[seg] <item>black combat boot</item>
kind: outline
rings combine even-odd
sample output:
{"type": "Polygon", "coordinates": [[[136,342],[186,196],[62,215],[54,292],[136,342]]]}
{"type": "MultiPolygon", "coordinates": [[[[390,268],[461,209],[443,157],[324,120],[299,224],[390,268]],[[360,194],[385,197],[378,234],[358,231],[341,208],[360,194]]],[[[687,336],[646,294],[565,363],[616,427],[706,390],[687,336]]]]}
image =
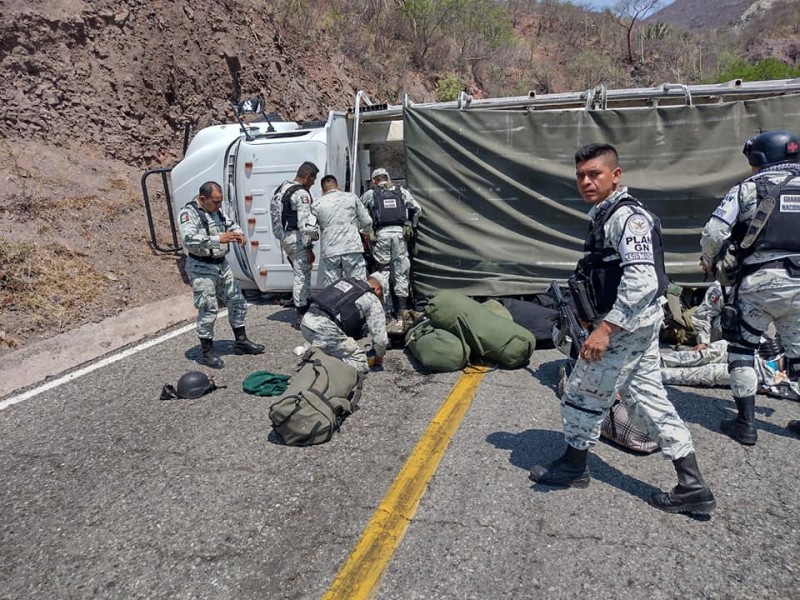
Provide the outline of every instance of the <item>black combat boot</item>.
{"type": "Polygon", "coordinates": [[[716,507],[716,501],[710,489],[704,481],[698,467],[695,452],[683,457],[672,461],[678,475],[678,485],[669,492],[659,492],[652,495],[649,503],[656,508],[671,513],[708,514],[716,507]]]}
{"type": "Polygon", "coordinates": [[[394,316],[397,319],[404,319],[404,313],[407,308],[407,297],[398,296],[397,298],[395,310],[396,312],[394,316]]]}
{"type": "Polygon", "coordinates": [[[248,339],[245,330],[245,326],[233,328],[235,339],[234,349],[235,353],[239,355],[243,354],[254,355],[263,353],[265,349],[264,345],[256,343],[248,339]]]}
{"type": "Polygon", "coordinates": [[[308,304],[302,306],[295,306],[296,312],[296,316],[293,325],[294,328],[299,330],[302,319],[304,315],[308,310],[308,304]]]}
{"type": "Polygon", "coordinates": [[[790,431],[800,437],[800,420],[792,420],[787,423],[786,428],[790,431]]]}
{"type": "Polygon", "coordinates": [[[224,365],[223,361],[215,354],[213,340],[209,339],[200,338],[202,352],[202,356],[199,363],[214,368],[222,368],[224,365]]]}
{"type": "Polygon", "coordinates": [[[546,466],[535,465],[530,471],[530,479],[538,483],[549,486],[587,488],[590,482],[590,473],[587,466],[588,450],[579,450],[567,444],[566,452],[558,459],[546,466]]]}
{"type": "Polygon", "coordinates": [[[757,431],[754,424],[755,395],[741,398],[734,398],[738,412],[737,418],[725,420],[721,421],[721,431],[743,445],[754,445],[757,440],[757,431]]]}

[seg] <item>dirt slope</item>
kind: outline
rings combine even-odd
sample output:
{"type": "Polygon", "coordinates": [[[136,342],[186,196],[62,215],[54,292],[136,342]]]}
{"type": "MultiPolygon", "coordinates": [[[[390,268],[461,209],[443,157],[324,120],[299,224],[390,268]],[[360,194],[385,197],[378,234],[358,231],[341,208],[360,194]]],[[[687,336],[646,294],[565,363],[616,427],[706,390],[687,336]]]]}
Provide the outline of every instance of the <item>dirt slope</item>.
{"type": "Polygon", "coordinates": [[[0,352],[146,302],[186,291],[173,258],[151,253],[139,181],[144,168],[174,164],[181,152],[183,122],[190,121],[194,129],[232,119],[229,102],[237,84],[243,96],[262,94],[272,109],[297,120],[325,117],[329,108],[349,106],[360,82],[370,82],[369,75],[320,45],[309,47],[300,36],[290,37],[276,21],[281,16],[268,8],[277,3],[218,0],[188,3],[161,1],[4,0],[0,2],[0,70],[5,84],[0,88],[0,190],[0,352]],[[241,66],[235,77],[228,64],[241,66]]]}

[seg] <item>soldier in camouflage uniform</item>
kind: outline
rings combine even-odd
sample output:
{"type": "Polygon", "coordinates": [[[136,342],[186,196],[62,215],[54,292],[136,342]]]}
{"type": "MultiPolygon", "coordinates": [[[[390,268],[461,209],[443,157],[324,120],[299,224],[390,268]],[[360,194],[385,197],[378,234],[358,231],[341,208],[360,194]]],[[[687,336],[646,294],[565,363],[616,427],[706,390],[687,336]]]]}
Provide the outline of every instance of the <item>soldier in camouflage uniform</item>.
{"type": "MultiPolygon", "coordinates": [[[[662,379],[665,384],[706,387],[721,386],[729,386],[731,381],[728,369],[728,342],[720,338],[720,316],[723,304],[723,293],[721,285],[715,281],[709,287],[702,302],[694,312],[691,318],[693,328],[697,333],[697,345],[690,349],[681,350],[661,349],[662,379]]],[[[782,349],[778,341],[763,336],[755,362],[759,392],[782,397],[791,397],[791,391],[787,388],[786,375],[780,368],[782,349]]]]}
{"type": "Polygon", "coordinates": [[[304,161],[299,168],[294,179],[283,182],[276,190],[271,200],[270,211],[273,236],[278,240],[293,270],[294,275],[293,288],[293,301],[296,311],[295,327],[299,327],[300,320],[307,309],[307,304],[311,286],[311,274],[314,260],[313,242],[320,237],[311,215],[312,198],[309,192],[315,181],[319,170],[314,163],[304,161]]]}
{"type": "Polygon", "coordinates": [[[218,297],[224,301],[229,310],[228,318],[235,336],[234,350],[238,354],[261,354],[264,350],[264,346],[248,340],[245,330],[246,304],[238,283],[233,276],[226,259],[230,243],[244,244],[245,238],[241,228],[220,210],[223,198],[221,186],[214,182],[206,182],[200,188],[198,197],[184,206],[179,215],[179,224],[184,247],[188,254],[185,269],[192,284],[195,306],[199,311],[196,329],[202,348],[201,364],[220,369],[224,362],[214,353],[213,338],[214,324],[219,310],[218,297]]]}
{"type": "Polygon", "coordinates": [[[334,175],[326,175],[321,181],[323,195],[312,203],[312,213],[316,215],[320,234],[321,253],[320,264],[323,276],[322,286],[326,287],[341,278],[346,277],[365,280],[367,276],[366,265],[363,254],[363,245],[359,232],[372,236],[372,221],[367,210],[355,194],[341,191],[334,175]]]}
{"type": "Polygon", "coordinates": [[[737,409],[737,418],[722,421],[721,428],[724,433],[743,445],[754,445],[757,440],[754,412],[758,381],[755,369],[755,357],[762,335],[772,322],[780,336],[785,350],[786,370],[793,392],[797,395],[800,376],[800,238],[800,140],[795,133],[786,131],[767,131],[749,139],[743,149],[754,175],[732,187],[704,227],[701,242],[701,264],[707,273],[714,273],[732,285],[730,317],[733,325],[723,329],[729,342],[728,359],[732,390],[737,409]],[[726,269],[723,259],[731,242],[734,246],[740,271],[729,281],[731,271],[726,269]]]}
{"type": "Polygon", "coordinates": [[[360,372],[365,373],[372,367],[380,366],[388,346],[388,339],[382,298],[383,292],[380,282],[374,277],[369,277],[366,281],[346,278],[341,279],[312,296],[310,306],[301,323],[301,332],[308,343],[352,366],[360,372]],[[372,339],[372,349],[369,357],[356,340],[362,337],[366,327],[372,339]]]}
{"type": "Polygon", "coordinates": [[[397,306],[393,307],[393,315],[396,321],[402,319],[402,315],[407,306],[407,300],[410,294],[410,264],[407,241],[413,236],[421,213],[421,207],[406,188],[393,184],[386,169],[378,168],[373,171],[371,178],[373,187],[362,195],[361,200],[369,211],[372,218],[375,235],[372,251],[381,284],[387,292],[387,301],[389,300],[390,276],[394,281],[394,293],[397,298],[397,306]]]}
{"type": "Polygon", "coordinates": [[[567,449],[560,458],[546,466],[536,465],[531,470],[531,479],[543,485],[566,487],[587,487],[590,481],[587,459],[589,448],[598,442],[603,417],[619,392],[633,425],[658,441],[664,457],[672,460],[678,475],[678,485],[669,492],[659,492],[651,496],[650,504],[667,512],[709,513],[716,505],[714,497],[700,474],[690,433],[668,399],[661,380],[659,349],[659,332],[663,319],[662,296],[667,286],[658,220],[620,186],[621,171],[616,150],[608,144],[590,144],[579,149],[575,156],[578,189],[584,200],[594,205],[590,212],[591,224],[585,247],[585,257],[579,262],[576,276],[591,281],[595,306],[576,306],[581,316],[595,315],[591,333],[582,347],[560,403],[567,449]]]}
{"type": "Polygon", "coordinates": [[[707,290],[702,303],[696,308],[691,317],[692,327],[697,335],[697,344],[690,350],[661,350],[662,366],[662,379],[665,384],[696,386],[725,386],[729,384],[729,377],[727,371],[727,343],[719,339],[719,317],[723,302],[721,285],[714,281],[707,290]]]}

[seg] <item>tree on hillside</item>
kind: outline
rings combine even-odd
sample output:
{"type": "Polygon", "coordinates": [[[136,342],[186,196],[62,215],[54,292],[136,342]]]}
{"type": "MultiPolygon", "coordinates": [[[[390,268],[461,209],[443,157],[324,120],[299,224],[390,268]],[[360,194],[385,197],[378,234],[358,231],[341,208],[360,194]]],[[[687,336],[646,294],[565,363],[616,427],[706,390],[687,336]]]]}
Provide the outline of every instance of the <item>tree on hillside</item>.
{"type": "Polygon", "coordinates": [[[632,44],[632,33],[637,22],[641,20],[649,14],[661,8],[662,0],[618,0],[614,7],[613,18],[615,22],[626,30],[627,54],[627,58],[629,65],[634,63],[632,44]]]}

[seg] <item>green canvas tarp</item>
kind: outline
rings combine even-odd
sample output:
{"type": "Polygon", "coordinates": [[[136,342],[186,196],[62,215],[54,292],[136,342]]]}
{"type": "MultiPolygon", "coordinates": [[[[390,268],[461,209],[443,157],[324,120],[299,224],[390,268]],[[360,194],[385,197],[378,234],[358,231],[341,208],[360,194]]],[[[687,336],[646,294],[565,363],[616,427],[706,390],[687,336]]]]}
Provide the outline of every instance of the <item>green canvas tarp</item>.
{"type": "Polygon", "coordinates": [[[589,206],[579,197],[574,180],[574,151],[583,144],[603,141],[617,146],[623,171],[622,183],[661,218],[665,236],[667,271],[673,280],[685,286],[703,282],[698,266],[699,240],[703,225],[730,186],[750,173],[741,151],[746,138],[764,129],[800,129],[800,95],[794,95],[709,105],[601,110],[528,110],[405,108],[404,113],[404,138],[408,185],[424,209],[413,260],[415,293],[430,297],[443,290],[457,290],[469,296],[521,295],[543,291],[551,279],[566,280],[580,255],[587,227],[589,206]]]}

